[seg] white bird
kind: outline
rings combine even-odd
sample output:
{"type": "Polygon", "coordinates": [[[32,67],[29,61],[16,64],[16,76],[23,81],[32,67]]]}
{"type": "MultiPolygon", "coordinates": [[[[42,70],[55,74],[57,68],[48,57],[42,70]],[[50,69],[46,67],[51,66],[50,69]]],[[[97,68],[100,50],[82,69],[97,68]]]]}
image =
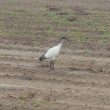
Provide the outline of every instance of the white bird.
{"type": "Polygon", "coordinates": [[[48,49],[39,59],[41,61],[43,61],[45,59],[51,59],[50,64],[50,69],[54,70],[54,62],[55,58],[59,55],[60,50],[62,46],[63,41],[66,40],[69,42],[70,42],[66,37],[62,37],[60,40],[59,44],[53,47],[48,49]]]}

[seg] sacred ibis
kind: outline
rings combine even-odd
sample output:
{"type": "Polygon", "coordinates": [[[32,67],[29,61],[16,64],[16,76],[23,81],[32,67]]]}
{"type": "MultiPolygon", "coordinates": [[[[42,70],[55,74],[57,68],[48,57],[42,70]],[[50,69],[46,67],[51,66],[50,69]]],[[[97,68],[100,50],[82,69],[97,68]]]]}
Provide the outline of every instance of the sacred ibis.
{"type": "Polygon", "coordinates": [[[59,41],[58,45],[54,46],[55,47],[50,48],[44,53],[43,54],[39,59],[41,61],[43,61],[45,59],[50,59],[51,60],[50,63],[50,69],[54,70],[54,62],[55,58],[59,55],[60,50],[62,46],[63,41],[66,40],[69,42],[71,41],[65,37],[61,37],[60,41],[59,41]]]}

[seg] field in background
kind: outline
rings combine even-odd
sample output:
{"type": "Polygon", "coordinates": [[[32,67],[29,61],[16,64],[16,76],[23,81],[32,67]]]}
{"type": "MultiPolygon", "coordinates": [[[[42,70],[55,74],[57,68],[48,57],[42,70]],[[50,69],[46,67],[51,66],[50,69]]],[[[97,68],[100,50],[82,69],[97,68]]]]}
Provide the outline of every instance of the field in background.
{"type": "Polygon", "coordinates": [[[110,110],[110,43],[110,0],[0,0],[0,100],[0,109],[3,110],[110,110]],[[68,37],[71,41],[71,46],[65,41],[60,55],[55,63],[56,71],[49,71],[48,65],[50,61],[45,61],[45,67],[42,69],[41,64],[38,60],[39,56],[48,48],[58,43],[58,39],[63,36],[68,37]]]}

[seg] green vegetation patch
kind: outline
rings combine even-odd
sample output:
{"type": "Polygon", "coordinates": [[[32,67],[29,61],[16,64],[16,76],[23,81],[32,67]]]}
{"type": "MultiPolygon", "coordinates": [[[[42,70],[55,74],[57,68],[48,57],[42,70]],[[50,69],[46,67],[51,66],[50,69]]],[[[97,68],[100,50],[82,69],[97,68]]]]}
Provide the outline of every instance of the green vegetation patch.
{"type": "Polygon", "coordinates": [[[105,41],[108,42],[110,41],[109,35],[110,33],[110,11],[100,10],[96,9],[92,10],[89,10],[82,6],[66,7],[57,7],[57,5],[55,6],[50,6],[42,3],[38,1],[32,1],[31,5],[29,1],[17,1],[11,0],[10,2],[8,1],[1,4],[0,11],[0,36],[3,37],[14,38],[14,39],[19,37],[20,36],[25,37],[36,38],[37,36],[44,37],[56,37],[67,36],[73,38],[78,41],[83,42],[91,41],[91,37],[94,36],[92,40],[95,39],[94,41],[99,42],[105,41]]]}

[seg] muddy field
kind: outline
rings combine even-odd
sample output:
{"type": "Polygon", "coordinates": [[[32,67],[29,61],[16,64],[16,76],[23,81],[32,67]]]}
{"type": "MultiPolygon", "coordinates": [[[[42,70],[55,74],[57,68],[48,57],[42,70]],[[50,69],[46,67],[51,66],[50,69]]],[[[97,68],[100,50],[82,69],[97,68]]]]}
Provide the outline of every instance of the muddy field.
{"type": "Polygon", "coordinates": [[[0,0],[0,110],[110,110],[110,43],[109,45],[110,39],[109,35],[110,31],[110,0],[67,0],[13,0],[0,0]],[[44,67],[41,66],[41,63],[38,59],[39,57],[47,48],[55,45],[60,37],[66,35],[71,41],[71,45],[65,42],[60,54],[55,63],[55,71],[50,71],[48,66],[50,61],[46,60],[44,63],[44,67]]]}

